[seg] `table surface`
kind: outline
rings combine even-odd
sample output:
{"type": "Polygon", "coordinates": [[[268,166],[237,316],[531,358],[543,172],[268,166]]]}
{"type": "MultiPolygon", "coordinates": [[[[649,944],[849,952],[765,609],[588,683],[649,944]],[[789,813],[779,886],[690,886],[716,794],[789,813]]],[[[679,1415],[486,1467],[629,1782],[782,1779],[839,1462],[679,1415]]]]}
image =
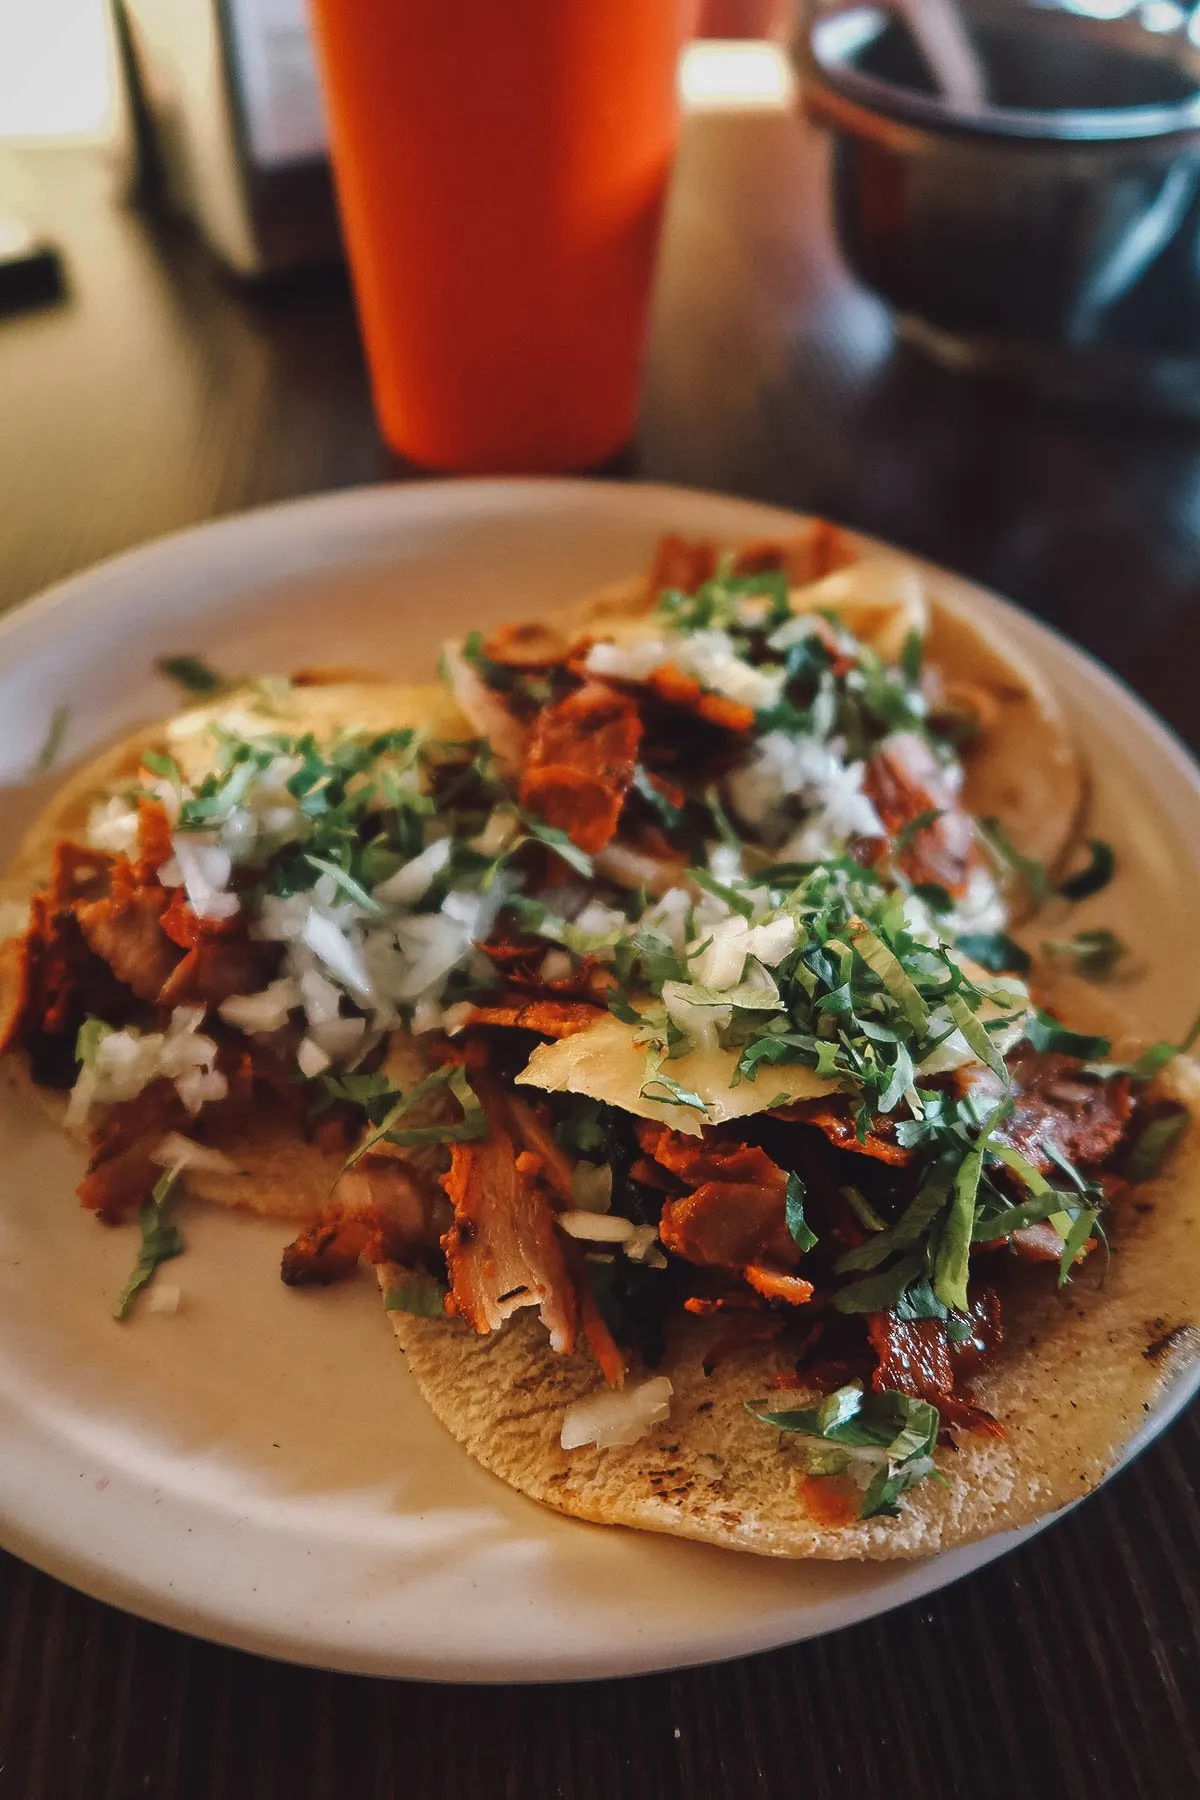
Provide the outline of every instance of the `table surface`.
{"type": "MultiPolygon", "coordinates": [[[[932,1599],[824,1640],[706,1670],[565,1688],[462,1689],[387,1682],[287,1668],[132,1620],[0,1555],[0,1800],[201,1800],[440,1798],[491,1800],[849,1796],[856,1800],[1055,1794],[1065,1800],[1181,1800],[1200,1793],[1200,1511],[1195,1500],[1200,1414],[1195,1408],[1129,1470],[1031,1545],[932,1599]]],[[[936,370],[896,340],[883,307],[849,282],[830,242],[821,145],[787,113],[696,115],[685,132],[664,252],[639,445],[626,472],[820,511],[952,566],[1051,620],[1117,670],[1195,748],[1200,742],[1200,431],[1051,409],[1004,385],[936,370]]],[[[0,607],[102,557],[176,527],[283,497],[406,475],[376,439],[345,280],[328,271],[258,294],[232,285],[183,231],[122,206],[110,169],[81,153],[45,152],[12,171],[38,221],[58,238],[69,265],[66,303],[0,322],[0,607]]]]}

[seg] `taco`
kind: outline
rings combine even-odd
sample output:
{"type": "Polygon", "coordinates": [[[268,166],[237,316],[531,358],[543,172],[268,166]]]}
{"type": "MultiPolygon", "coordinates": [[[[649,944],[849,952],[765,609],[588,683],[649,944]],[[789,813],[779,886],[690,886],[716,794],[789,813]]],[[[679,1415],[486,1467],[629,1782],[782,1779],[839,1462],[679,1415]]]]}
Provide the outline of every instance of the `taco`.
{"type": "Polygon", "coordinates": [[[121,747],[70,784],[20,851],[10,878],[22,927],[0,950],[0,1048],[89,1146],[81,1200],[107,1221],[141,1217],[144,1263],[174,1252],[163,1219],[172,1186],[301,1220],[283,1278],[320,1284],[374,1261],[417,1381],[452,1432],[514,1485],[565,1510],[790,1554],[909,1555],[1059,1503],[1063,1480],[1093,1481],[1152,1380],[1135,1272],[1160,1258],[1161,1336],[1182,1347],[1190,1224],[1173,1188],[1121,1199],[1191,1116],[1187,1069],[1164,1077],[1165,1050],[1127,1061],[1033,1005],[1008,926],[1033,868],[1044,891],[1074,838],[1083,782],[1059,712],[1037,677],[905,565],[813,524],[794,542],[729,552],[667,542],[651,575],[548,619],[469,638],[446,655],[451,694],[354,679],[242,685],[121,747]],[[1106,1372],[1110,1437],[1040,1438],[1023,1395],[1063,1387],[1088,1355],[1106,1372]],[[1096,1326],[1070,1325],[1111,1212],[1115,1270],[1096,1326]],[[1046,1366],[1004,1356],[1045,1317],[1046,1366]]]}
{"type": "MultiPolygon", "coordinates": [[[[907,1233],[930,1190],[928,1173],[910,1199],[888,1202],[888,1174],[867,1151],[818,1147],[811,1124],[767,1134],[726,1127],[706,1131],[702,1165],[668,1139],[675,1190],[665,1198],[638,1182],[659,1173],[620,1163],[593,1243],[595,1287],[622,1345],[637,1344],[622,1390],[604,1387],[588,1351],[556,1356],[530,1312],[484,1336],[458,1321],[422,1316],[410,1270],[384,1263],[377,1272],[409,1370],[437,1415],[478,1462],[527,1496],[584,1520],[657,1530],[764,1555],[884,1559],[925,1555],[1030,1522],[1081,1498],[1100,1482],[1169,1383],[1200,1357],[1200,1205],[1194,1173],[1200,1149],[1200,1070],[1190,1060],[1099,1036],[1086,1047],[1090,1056],[1121,1057],[1135,1074],[1096,1075],[1078,1058],[1016,1046],[1008,1059],[1014,1115],[989,1138],[970,1223],[971,1253],[961,1298],[938,1286],[953,1198],[923,1233],[907,1233]],[[761,1298],[763,1265],[734,1270],[738,1245],[718,1273],[709,1260],[683,1265],[712,1247],[703,1215],[721,1201],[727,1254],[732,1216],[761,1218],[763,1142],[778,1173],[768,1274],[812,1281],[810,1299],[761,1298]],[[654,1218],[670,1267],[653,1273],[634,1261],[643,1219],[654,1218]],[[760,1161],[753,1200],[728,1177],[738,1159],[760,1161]],[[608,1224],[614,1217],[634,1224],[623,1241],[608,1224]],[[812,1248],[798,1256],[781,1222],[812,1248]]],[[[1077,1024],[1112,1020],[1091,994],[1058,995],[1077,1024]]],[[[949,1157],[956,1180],[971,1154],[965,1140],[949,1157]]],[[[623,1138],[618,1114],[605,1114],[611,1146],[623,1138]]]]}

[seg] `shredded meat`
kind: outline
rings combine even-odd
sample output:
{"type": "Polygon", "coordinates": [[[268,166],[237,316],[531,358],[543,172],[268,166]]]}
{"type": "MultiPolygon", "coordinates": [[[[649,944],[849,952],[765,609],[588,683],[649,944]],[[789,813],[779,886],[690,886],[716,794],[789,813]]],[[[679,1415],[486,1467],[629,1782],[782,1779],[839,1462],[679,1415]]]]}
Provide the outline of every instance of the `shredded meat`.
{"type": "Polygon", "coordinates": [[[81,898],[100,898],[107,890],[109,871],[118,859],[107,853],[76,844],[68,840],[60,840],[53,849],[48,889],[49,902],[53,910],[65,910],[81,898]]]}
{"type": "Polygon", "coordinates": [[[709,542],[691,542],[676,534],[666,534],[659,542],[649,578],[649,585],[654,596],[667,589],[690,593],[696,591],[715,575],[718,559],[716,546],[709,542]]]}
{"type": "Polygon", "coordinates": [[[814,1126],[837,1148],[848,1150],[894,1166],[912,1163],[914,1152],[895,1141],[896,1121],[889,1115],[875,1114],[864,1139],[860,1140],[857,1133],[855,1104],[849,1097],[829,1096],[789,1104],[772,1111],[771,1117],[814,1126]]]}
{"type": "Polygon", "coordinates": [[[891,837],[926,813],[940,809],[939,819],[915,832],[896,860],[900,870],[915,883],[935,883],[956,896],[964,893],[970,871],[978,858],[972,821],[956,804],[946,785],[945,776],[927,744],[911,732],[894,737],[869,761],[862,785],[891,837]]]}
{"type": "Polygon", "coordinates": [[[353,1272],[362,1258],[376,1263],[384,1259],[383,1233],[379,1221],[366,1211],[347,1212],[340,1206],[334,1204],[282,1251],[280,1274],[285,1286],[326,1285],[345,1278],[353,1272]]]}
{"type": "Polygon", "coordinates": [[[526,621],[501,625],[484,641],[483,654],[488,661],[513,669],[532,672],[545,671],[560,665],[566,658],[570,648],[567,642],[553,626],[541,621],[526,621]]]}
{"type": "Polygon", "coordinates": [[[388,1259],[406,1263],[424,1251],[436,1249],[441,1235],[452,1223],[448,1200],[405,1159],[382,1152],[370,1152],[339,1179],[336,1189],[337,1199],[283,1251],[280,1276],[286,1285],[328,1284],[351,1274],[362,1259],[373,1263],[388,1259]]]}
{"type": "Polygon", "coordinates": [[[537,717],[522,774],[520,796],[522,804],[551,825],[564,831],[578,847],[594,855],[614,837],[622,808],[634,776],[643,731],[636,706],[628,696],[598,682],[589,682],[561,701],[544,708],[537,717]]]}
{"type": "Polygon", "coordinates": [[[1008,1060],[1016,1100],[1012,1116],[998,1127],[995,1137],[1013,1147],[1043,1174],[1055,1167],[1047,1149],[1048,1144],[1082,1170],[1097,1169],[1111,1158],[1120,1143],[1130,1119],[1133,1105],[1129,1079],[1121,1074],[1102,1078],[1083,1075],[1077,1060],[1055,1053],[1022,1050],[1008,1060]]]}
{"type": "Polygon", "coordinates": [[[10,1012],[4,1047],[19,1040],[29,1055],[33,1078],[41,1084],[56,1087],[72,1086],[76,1072],[74,1049],[77,1031],[89,1012],[117,1026],[127,1021],[134,1006],[133,996],[85,942],[74,914],[68,910],[54,910],[48,895],[38,895],[31,902],[30,925],[19,945],[20,967],[9,970],[16,993],[10,996],[10,1008],[20,1007],[19,1013],[10,1012]]]}
{"type": "Polygon", "coordinates": [[[860,551],[842,528],[827,520],[813,517],[800,530],[786,539],[775,541],[768,540],[745,546],[735,557],[734,569],[736,574],[751,574],[782,568],[793,585],[804,585],[820,579],[838,569],[853,565],[860,560],[860,551]]]}
{"type": "Polygon", "coordinates": [[[159,992],[158,1003],[164,1006],[191,1004],[216,1005],[234,995],[255,993],[265,986],[275,961],[268,948],[240,935],[229,939],[216,939],[201,943],[185,954],[159,992]]]}
{"type": "Polygon", "coordinates": [[[171,828],[163,803],[143,795],[138,799],[138,852],[137,879],[142,882],[150,880],[161,866],[174,855],[171,828]]]}
{"type": "Polygon", "coordinates": [[[585,1342],[602,1372],[609,1387],[622,1387],[626,1372],[625,1357],[604,1320],[585,1275],[578,1285],[580,1320],[585,1342]]]}
{"type": "Polygon", "coordinates": [[[167,893],[159,884],[140,884],[131,865],[122,858],[111,866],[109,892],[105,897],[80,904],[75,908],[80,929],[90,948],[107,964],[117,978],[143,1000],[155,1002],[182,956],[162,929],[161,920],[167,905],[167,893]]]}
{"type": "Polygon", "coordinates": [[[569,1158],[526,1100],[509,1089],[502,1096],[503,1107],[513,1135],[523,1143],[525,1152],[536,1157],[545,1179],[567,1205],[573,1205],[573,1166],[569,1158]]]}
{"type": "MultiPolygon", "coordinates": [[[[734,574],[745,575],[783,570],[793,585],[808,584],[837,569],[858,562],[860,554],[846,533],[828,521],[814,517],[789,539],[763,540],[744,546],[733,558],[734,574]]],[[[671,533],[660,541],[649,580],[655,595],[666,587],[692,593],[717,573],[719,548],[709,541],[691,541],[671,533]]]]}
{"type": "Polygon", "coordinates": [[[596,857],[595,872],[632,892],[644,887],[651,896],[660,896],[682,881],[687,867],[686,858],[673,851],[666,855],[655,849],[642,849],[639,842],[618,841],[608,844],[596,857]]]}
{"type": "Polygon", "coordinates": [[[1043,1221],[1023,1228],[1012,1234],[1011,1239],[975,1246],[982,1251],[1006,1247],[1010,1242],[1013,1251],[1021,1261],[1033,1263],[1059,1263],[1065,1246],[1062,1236],[1049,1221],[1043,1221]]]}
{"type": "Polygon", "coordinates": [[[792,1274],[801,1253],[787,1229],[785,1210],[787,1175],[760,1147],[706,1137],[701,1141],[646,1121],[638,1121],[640,1147],[661,1166],[687,1184],[691,1192],[664,1201],[658,1236],[668,1250],[697,1265],[738,1272],[762,1295],[798,1303],[811,1297],[811,1285],[792,1274]]]}
{"type": "Polygon", "coordinates": [[[952,1344],[944,1322],[938,1319],[899,1320],[890,1312],[872,1314],[868,1321],[868,1339],[879,1360],[871,1382],[877,1391],[897,1391],[937,1405],[945,1425],[956,1425],[995,1437],[1002,1436],[1002,1428],[990,1415],[954,1391],[962,1369],[981,1366],[999,1345],[1001,1335],[998,1300],[993,1290],[985,1288],[972,1304],[973,1337],[960,1350],[952,1344]]]}
{"type": "Polygon", "coordinates": [[[158,996],[159,1005],[200,1004],[214,1006],[233,995],[258,992],[271,978],[278,958],[267,946],[249,939],[244,916],[239,913],[227,919],[213,920],[197,917],[188,901],[185,888],[175,889],[162,915],[161,926],[168,939],[187,952],[169,976],[158,996]]]}
{"type": "Polygon", "coordinates": [[[596,1299],[582,1247],[568,1238],[562,1245],[565,1264],[577,1298],[579,1331],[587,1348],[600,1368],[607,1384],[615,1389],[623,1386],[626,1373],[625,1355],[615,1340],[596,1299]]]}
{"type": "Polygon", "coordinates": [[[163,1137],[172,1132],[187,1132],[192,1121],[173,1084],[161,1078],[151,1083],[137,1097],[106,1109],[101,1120],[89,1134],[90,1155],[87,1174],[78,1191],[81,1204],[111,1223],[136,1211],[149,1196],[164,1170],[151,1154],[163,1137]]]}
{"type": "Polygon", "coordinates": [[[515,773],[520,767],[525,753],[525,731],[521,722],[501,697],[483,681],[477,669],[459,650],[450,645],[443,651],[443,662],[455,700],[476,733],[488,743],[502,772],[507,775],[515,773]]]}
{"type": "Polygon", "coordinates": [[[538,1184],[519,1173],[513,1142],[504,1129],[494,1122],[486,1140],[453,1144],[451,1170],[441,1180],[454,1209],[454,1223],[441,1240],[446,1255],[451,1289],[446,1310],[463,1318],[479,1334],[495,1330],[518,1308],[537,1304],[555,1350],[568,1354],[575,1344],[577,1296],[568,1275],[553,1211],[538,1184]]]}
{"type": "Polygon", "coordinates": [[[796,1275],[776,1271],[759,1264],[747,1264],[742,1272],[747,1282],[759,1293],[769,1299],[781,1299],[793,1304],[802,1304],[812,1299],[814,1291],[813,1284],[796,1275]]]}
{"type": "Polygon", "coordinates": [[[598,1019],[604,1016],[603,1010],[588,1003],[546,999],[535,999],[506,1004],[474,1007],[468,1021],[470,1025],[522,1028],[555,1039],[565,1038],[586,1030],[598,1019]]]}
{"type": "Polygon", "coordinates": [[[31,928],[22,936],[9,939],[0,944],[0,1054],[10,1048],[17,1039],[30,1001],[32,990],[33,956],[30,942],[31,928]]]}
{"type": "Polygon", "coordinates": [[[609,972],[592,957],[583,958],[579,963],[573,962],[569,974],[547,980],[542,971],[548,953],[545,939],[528,938],[516,941],[490,941],[477,946],[495,964],[507,987],[565,1000],[601,1001],[613,981],[609,972]]]}
{"type": "Polygon", "coordinates": [[[725,731],[740,734],[748,733],[753,727],[755,715],[753,709],[726,696],[703,689],[699,682],[679,669],[675,664],[668,662],[651,671],[645,678],[645,685],[659,698],[671,706],[690,713],[725,731]]]}

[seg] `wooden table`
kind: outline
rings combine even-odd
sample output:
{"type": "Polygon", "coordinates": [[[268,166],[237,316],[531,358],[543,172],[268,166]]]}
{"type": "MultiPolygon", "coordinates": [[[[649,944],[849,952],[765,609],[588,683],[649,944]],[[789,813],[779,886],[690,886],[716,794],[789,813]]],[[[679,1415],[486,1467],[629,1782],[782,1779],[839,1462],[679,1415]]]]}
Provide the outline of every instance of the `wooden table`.
{"type": "MultiPolygon", "coordinates": [[[[390,1683],[293,1669],[190,1640],[95,1604],[9,1558],[0,1558],[0,1800],[269,1800],[439,1800],[739,1800],[751,1796],[894,1800],[1054,1794],[1064,1800],[1182,1800],[1199,1793],[1200,1510],[1194,1496],[1200,1417],[1194,1409],[1129,1471],[1030,1546],[932,1599],[828,1639],[710,1670],[559,1689],[460,1689],[390,1683]]],[[[885,311],[842,273],[829,240],[820,145],[781,113],[696,117],[686,133],[664,259],[641,442],[629,472],[818,510],[927,554],[1009,594],[1099,654],[1195,745],[1200,741],[1200,431],[1049,410],[1019,391],[938,371],[895,342],[885,311]]],[[[333,273],[258,295],[235,288],[178,229],[151,224],[114,202],[107,173],[83,156],[49,153],[27,176],[39,220],[59,236],[70,262],[67,304],[0,324],[0,606],[128,544],[240,507],[399,474],[375,438],[347,290],[333,273]]]]}

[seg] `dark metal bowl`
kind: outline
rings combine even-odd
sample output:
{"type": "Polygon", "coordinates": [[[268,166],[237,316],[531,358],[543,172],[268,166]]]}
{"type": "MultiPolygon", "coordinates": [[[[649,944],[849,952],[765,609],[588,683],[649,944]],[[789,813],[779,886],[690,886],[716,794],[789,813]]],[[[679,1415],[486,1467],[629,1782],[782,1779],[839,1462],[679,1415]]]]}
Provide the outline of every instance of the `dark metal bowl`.
{"type": "Polygon", "coordinates": [[[843,253],[857,275],[892,304],[910,331],[937,352],[1022,373],[1063,392],[1152,403],[1187,412],[1200,410],[1200,53],[1183,33],[1164,38],[1131,19],[1102,22],[1051,9],[1011,4],[965,15],[987,79],[988,102],[979,112],[957,110],[940,95],[902,19],[875,7],[851,4],[819,16],[803,33],[798,48],[806,110],[833,133],[833,213],[843,253]]]}

